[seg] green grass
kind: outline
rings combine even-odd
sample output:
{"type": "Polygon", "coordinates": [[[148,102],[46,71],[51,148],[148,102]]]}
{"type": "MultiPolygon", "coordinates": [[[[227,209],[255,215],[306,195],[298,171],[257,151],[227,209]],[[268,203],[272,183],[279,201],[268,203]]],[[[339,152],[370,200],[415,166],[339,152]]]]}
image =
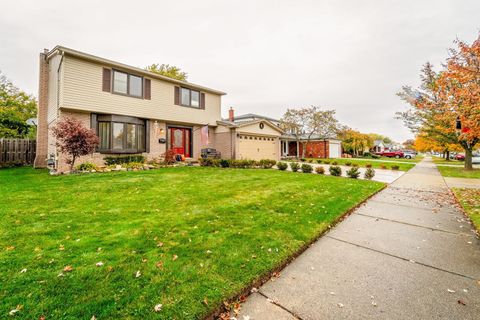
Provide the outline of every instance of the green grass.
{"type": "MultiPolygon", "coordinates": [[[[416,165],[413,163],[403,163],[395,161],[395,159],[391,159],[387,162],[388,161],[373,161],[369,159],[351,158],[337,158],[333,159],[319,159],[323,161],[326,160],[330,162],[330,166],[333,162],[337,162],[340,165],[344,165],[349,162],[353,164],[353,162],[364,168],[366,164],[371,164],[373,168],[377,169],[381,169],[383,164],[384,167],[385,165],[385,169],[391,169],[391,165],[398,165],[400,171],[407,171],[416,165]]],[[[311,163],[316,163],[317,159],[311,159],[314,161],[311,163]]],[[[379,159],[373,159],[376,160],[381,160],[379,159]]]]}
{"type": "Polygon", "coordinates": [[[438,165],[437,167],[441,174],[445,177],[449,177],[468,178],[473,178],[480,179],[480,169],[466,170],[462,167],[456,167],[444,166],[438,165]]]}
{"type": "Polygon", "coordinates": [[[466,189],[452,188],[458,200],[461,204],[465,210],[465,211],[472,221],[476,229],[476,230],[480,232],[480,189],[466,189]]]}
{"type": "Polygon", "coordinates": [[[18,305],[23,306],[15,317],[21,319],[38,319],[42,314],[48,319],[89,319],[94,315],[99,319],[200,319],[261,276],[267,273],[326,229],[345,212],[381,188],[383,184],[376,182],[271,170],[254,170],[184,167],[137,172],[125,172],[51,177],[45,171],[22,168],[0,170],[0,318],[9,318],[8,313],[18,305]],[[156,314],[153,309],[156,304],[163,304],[162,310],[156,314]],[[74,269],[59,275],[67,264],[74,269]],[[100,260],[105,266],[95,266],[100,260]],[[141,277],[134,277],[139,270],[141,277]]]}
{"type": "Polygon", "coordinates": [[[435,164],[440,164],[440,165],[444,164],[453,165],[463,166],[464,165],[464,161],[454,160],[455,159],[447,160],[446,159],[434,156],[432,156],[432,159],[435,164]]]}

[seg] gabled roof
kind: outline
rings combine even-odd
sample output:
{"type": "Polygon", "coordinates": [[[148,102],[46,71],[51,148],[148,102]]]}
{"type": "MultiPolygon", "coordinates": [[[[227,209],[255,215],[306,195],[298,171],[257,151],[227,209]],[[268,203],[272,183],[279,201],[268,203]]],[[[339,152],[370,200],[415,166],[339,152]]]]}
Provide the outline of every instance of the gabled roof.
{"type": "Polygon", "coordinates": [[[57,45],[51,50],[47,54],[47,59],[58,53],[64,53],[71,56],[94,62],[108,66],[116,67],[122,69],[126,71],[131,71],[141,75],[148,76],[146,77],[157,79],[176,84],[190,88],[199,89],[197,90],[208,92],[219,95],[226,95],[226,93],[224,92],[209,88],[192,83],[175,79],[168,77],[139,68],[96,56],[65,47],[57,45]]]}
{"type": "Polygon", "coordinates": [[[225,120],[217,121],[217,124],[223,125],[232,128],[239,128],[258,123],[262,122],[268,125],[277,131],[283,134],[283,130],[273,123],[271,121],[263,119],[259,119],[257,120],[248,121],[236,122],[227,121],[225,120]]]}
{"type": "Polygon", "coordinates": [[[385,146],[385,142],[384,144],[383,140],[374,140],[374,146],[380,146],[381,144],[385,146]]]}
{"type": "Polygon", "coordinates": [[[239,120],[252,119],[256,120],[258,119],[262,119],[274,122],[280,122],[280,120],[269,117],[251,113],[247,113],[239,116],[235,116],[234,119],[235,123],[236,122],[239,120]]]}

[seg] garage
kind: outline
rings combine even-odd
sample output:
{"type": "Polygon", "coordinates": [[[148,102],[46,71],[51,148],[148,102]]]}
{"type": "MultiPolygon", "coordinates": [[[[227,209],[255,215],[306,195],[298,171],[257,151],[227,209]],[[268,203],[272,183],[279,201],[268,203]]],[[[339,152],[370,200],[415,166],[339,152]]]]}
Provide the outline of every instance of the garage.
{"type": "Polygon", "coordinates": [[[332,139],[329,139],[329,158],[340,158],[341,156],[341,141],[332,139]]]}
{"type": "Polygon", "coordinates": [[[278,154],[279,150],[279,141],[277,137],[261,136],[257,135],[245,134],[239,134],[238,139],[238,157],[241,159],[249,159],[253,160],[268,159],[278,160],[279,156],[278,154]]]}

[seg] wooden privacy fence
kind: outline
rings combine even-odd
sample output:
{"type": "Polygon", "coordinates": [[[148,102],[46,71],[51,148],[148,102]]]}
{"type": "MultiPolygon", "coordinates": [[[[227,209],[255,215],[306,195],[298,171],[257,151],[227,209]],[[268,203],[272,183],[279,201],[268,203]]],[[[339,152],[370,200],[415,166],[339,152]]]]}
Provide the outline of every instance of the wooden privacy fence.
{"type": "Polygon", "coordinates": [[[0,167],[3,165],[17,165],[21,164],[26,165],[31,165],[34,163],[36,148],[36,141],[27,139],[5,139],[1,138],[0,141],[0,167]]]}

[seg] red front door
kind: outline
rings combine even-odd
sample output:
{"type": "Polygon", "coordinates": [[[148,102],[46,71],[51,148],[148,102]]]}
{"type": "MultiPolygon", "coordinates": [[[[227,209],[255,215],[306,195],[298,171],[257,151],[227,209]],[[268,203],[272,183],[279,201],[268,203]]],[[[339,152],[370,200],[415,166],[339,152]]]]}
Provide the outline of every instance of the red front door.
{"type": "Polygon", "coordinates": [[[183,155],[186,157],[191,157],[190,142],[190,129],[182,128],[170,128],[170,143],[171,149],[175,152],[173,153],[183,155]]]}

